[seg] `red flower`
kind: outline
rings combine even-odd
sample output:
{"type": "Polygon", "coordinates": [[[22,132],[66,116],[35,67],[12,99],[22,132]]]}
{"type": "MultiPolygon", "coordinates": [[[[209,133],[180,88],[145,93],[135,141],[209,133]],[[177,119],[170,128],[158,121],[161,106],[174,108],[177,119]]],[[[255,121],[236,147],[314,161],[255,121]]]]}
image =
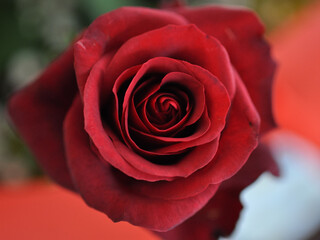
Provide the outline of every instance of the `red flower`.
{"type": "MultiPolygon", "coordinates": [[[[225,197],[238,199],[238,194],[225,194],[217,188],[239,171],[258,144],[259,134],[264,134],[274,126],[271,110],[271,87],[274,65],[269,53],[269,48],[263,39],[263,27],[254,15],[247,10],[218,7],[207,7],[194,9],[180,8],[171,11],[126,7],[111,12],[97,18],[70,48],[44,71],[36,81],[13,96],[9,104],[9,113],[20,134],[30,147],[47,173],[58,183],[80,194],[89,205],[105,213],[114,221],[124,220],[157,231],[165,231],[178,225],[199,211],[212,198],[214,202],[225,197]],[[213,195],[218,191],[217,198],[213,195]]],[[[269,168],[266,162],[261,172],[260,161],[256,161],[241,181],[253,181],[260,173],[269,168]]]]}

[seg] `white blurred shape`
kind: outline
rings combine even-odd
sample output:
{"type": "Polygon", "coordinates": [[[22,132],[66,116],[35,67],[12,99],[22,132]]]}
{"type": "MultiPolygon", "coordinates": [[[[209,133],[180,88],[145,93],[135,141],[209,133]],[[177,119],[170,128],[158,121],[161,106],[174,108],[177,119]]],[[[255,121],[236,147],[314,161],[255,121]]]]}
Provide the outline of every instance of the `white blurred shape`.
{"type": "Polygon", "coordinates": [[[320,226],[320,150],[308,142],[291,133],[278,131],[270,136],[269,142],[273,153],[279,165],[281,172],[281,176],[277,178],[268,173],[263,174],[256,182],[242,192],[241,196],[241,200],[244,206],[240,219],[234,232],[229,239],[236,240],[299,240],[306,239],[316,231],[320,226]]]}

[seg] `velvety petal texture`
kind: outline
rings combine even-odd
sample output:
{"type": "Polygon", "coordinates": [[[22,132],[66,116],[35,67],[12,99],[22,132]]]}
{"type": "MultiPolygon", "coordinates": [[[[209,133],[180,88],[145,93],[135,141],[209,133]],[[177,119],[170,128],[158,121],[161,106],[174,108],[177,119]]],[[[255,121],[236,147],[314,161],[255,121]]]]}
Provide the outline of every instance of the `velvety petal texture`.
{"type": "Polygon", "coordinates": [[[44,71],[35,82],[13,95],[8,106],[10,116],[19,133],[30,147],[48,175],[61,185],[80,194],[89,206],[103,212],[114,221],[124,221],[156,231],[170,231],[162,236],[169,239],[207,239],[229,234],[234,227],[242,207],[238,197],[243,188],[250,184],[264,171],[276,168],[261,146],[252,154],[259,143],[259,136],[274,126],[271,111],[271,83],[274,67],[267,44],[263,39],[263,27],[254,15],[246,10],[221,7],[185,8],[180,5],[169,10],[160,10],[138,7],[124,7],[98,17],[72,46],[44,71]]]}

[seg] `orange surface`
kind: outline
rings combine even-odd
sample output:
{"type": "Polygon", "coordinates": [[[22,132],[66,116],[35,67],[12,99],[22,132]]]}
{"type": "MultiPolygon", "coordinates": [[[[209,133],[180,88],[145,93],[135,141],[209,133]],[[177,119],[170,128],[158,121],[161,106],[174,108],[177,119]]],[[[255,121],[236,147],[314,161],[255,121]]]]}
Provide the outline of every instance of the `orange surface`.
{"type": "Polygon", "coordinates": [[[38,181],[19,186],[14,186],[0,187],[0,239],[5,240],[97,240],[101,239],[106,240],[130,239],[147,240],[158,240],[156,236],[146,230],[136,227],[124,222],[114,223],[103,214],[90,208],[76,195],[55,185],[47,183],[43,181],[38,181]]]}
{"type": "MultiPolygon", "coordinates": [[[[0,187],[0,239],[7,240],[33,240],[44,239],[49,240],[80,239],[130,239],[157,240],[157,237],[145,230],[126,223],[113,223],[104,215],[86,206],[79,197],[57,186],[39,181],[16,187],[0,187]]],[[[273,44],[273,51],[279,63],[279,68],[275,86],[274,107],[277,121],[281,127],[294,131],[314,142],[320,146],[320,46],[320,0],[316,4],[272,34],[270,38],[273,44]]]]}
{"type": "Polygon", "coordinates": [[[273,45],[273,52],[278,62],[279,66],[274,87],[274,108],[276,119],[281,127],[291,130],[312,141],[320,147],[320,1],[315,1],[315,3],[286,24],[281,27],[271,35],[270,39],[273,45]]]}

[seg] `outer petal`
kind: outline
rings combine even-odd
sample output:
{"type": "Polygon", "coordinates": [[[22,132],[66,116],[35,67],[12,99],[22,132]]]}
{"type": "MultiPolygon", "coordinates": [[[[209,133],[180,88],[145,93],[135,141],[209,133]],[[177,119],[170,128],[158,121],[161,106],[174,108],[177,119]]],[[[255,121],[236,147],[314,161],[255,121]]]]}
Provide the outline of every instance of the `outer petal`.
{"type": "Polygon", "coordinates": [[[45,70],[45,72],[33,83],[15,94],[10,100],[8,107],[9,114],[18,131],[29,146],[39,161],[42,166],[52,179],[66,188],[73,189],[73,184],[70,177],[65,158],[64,153],[62,130],[62,124],[65,116],[71,104],[76,93],[77,88],[73,65],[73,48],[71,47],[45,70]]]}
{"type": "Polygon", "coordinates": [[[209,71],[220,80],[227,90],[232,100],[235,90],[235,79],[233,74],[232,67],[228,54],[223,45],[215,38],[207,35],[192,24],[183,26],[175,25],[170,25],[151,31],[145,33],[132,38],[122,45],[116,53],[105,71],[106,77],[103,91],[109,92],[113,85],[115,80],[122,72],[131,67],[137,65],[142,64],[153,58],[160,57],[167,57],[182,60],[201,67],[209,71]]]}
{"type": "Polygon", "coordinates": [[[242,207],[239,197],[242,190],[257,179],[264,171],[269,171],[277,175],[278,171],[277,166],[270,152],[270,150],[265,144],[260,144],[258,148],[254,151],[244,166],[235,176],[223,183],[218,191],[205,207],[188,220],[170,231],[163,233],[155,233],[167,240],[174,240],[178,239],[191,240],[195,239],[202,240],[213,240],[217,239],[221,236],[226,236],[231,234],[238,220],[242,207]]]}
{"type": "Polygon", "coordinates": [[[253,152],[248,160],[248,161],[238,173],[223,184],[223,189],[229,189],[240,188],[242,189],[246,187],[256,180],[263,172],[268,171],[277,177],[279,174],[279,170],[276,162],[273,157],[269,146],[263,140],[259,145],[253,152]]]}
{"type": "Polygon", "coordinates": [[[121,45],[129,39],[139,34],[171,24],[181,25],[186,23],[186,20],[182,17],[172,12],[158,10],[138,7],[123,7],[98,17],[87,29],[82,39],[75,44],[75,69],[80,92],[82,94],[87,78],[92,67],[104,54],[108,53],[111,57],[113,52],[118,49],[121,45]]]}
{"type": "Polygon", "coordinates": [[[242,207],[241,203],[239,199],[240,190],[238,189],[228,191],[218,190],[218,191],[209,202],[205,207],[198,212],[192,217],[180,225],[173,229],[167,232],[154,232],[166,240],[195,240],[193,239],[202,240],[218,240],[220,236],[225,236],[230,234],[234,228],[236,224],[241,211],[242,207]]]}
{"type": "Polygon", "coordinates": [[[264,30],[263,26],[254,13],[243,8],[231,8],[211,6],[196,8],[177,8],[175,11],[183,16],[192,23],[196,24],[202,31],[217,38],[224,45],[228,52],[232,63],[235,67],[243,80],[255,105],[261,117],[261,131],[264,132],[271,129],[275,126],[274,120],[272,114],[271,97],[272,81],[275,68],[275,64],[270,55],[269,47],[263,38],[263,34],[264,30]]]}
{"type": "Polygon", "coordinates": [[[101,161],[93,152],[89,146],[90,141],[86,133],[83,129],[84,125],[83,121],[82,104],[79,97],[74,103],[66,118],[65,125],[65,135],[66,151],[71,172],[78,190],[88,204],[96,209],[105,213],[114,221],[126,220],[135,225],[146,227],[152,230],[161,231],[166,231],[187,219],[203,207],[216,191],[218,186],[213,184],[196,196],[179,200],[172,200],[158,199],[146,196],[143,196],[131,190],[132,185],[136,183],[132,178],[121,178],[122,175],[110,165],[101,161]]]}

